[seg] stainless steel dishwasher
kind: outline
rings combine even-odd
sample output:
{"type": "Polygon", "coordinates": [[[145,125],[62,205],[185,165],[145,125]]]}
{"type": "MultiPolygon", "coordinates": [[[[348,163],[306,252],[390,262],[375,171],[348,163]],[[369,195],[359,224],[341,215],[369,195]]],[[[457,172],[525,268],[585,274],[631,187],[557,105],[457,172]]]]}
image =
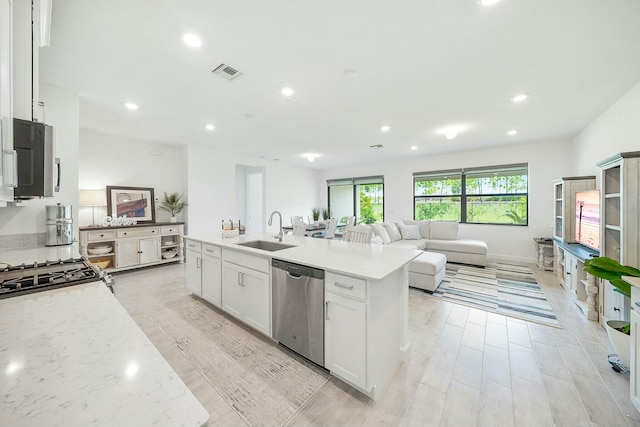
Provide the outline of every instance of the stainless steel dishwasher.
{"type": "Polygon", "coordinates": [[[299,354],[319,365],[324,366],[324,270],[272,259],[272,321],[274,338],[280,343],[299,354]]]}

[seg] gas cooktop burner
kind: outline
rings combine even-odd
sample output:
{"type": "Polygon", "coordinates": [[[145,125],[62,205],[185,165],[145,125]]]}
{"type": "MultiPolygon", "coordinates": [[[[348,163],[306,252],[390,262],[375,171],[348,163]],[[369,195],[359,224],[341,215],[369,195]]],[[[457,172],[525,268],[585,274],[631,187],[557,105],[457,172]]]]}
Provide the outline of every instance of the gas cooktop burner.
{"type": "Polygon", "coordinates": [[[7,267],[0,269],[0,299],[45,290],[78,284],[103,279],[102,273],[83,258],[49,261],[43,263],[25,264],[7,267]]]}

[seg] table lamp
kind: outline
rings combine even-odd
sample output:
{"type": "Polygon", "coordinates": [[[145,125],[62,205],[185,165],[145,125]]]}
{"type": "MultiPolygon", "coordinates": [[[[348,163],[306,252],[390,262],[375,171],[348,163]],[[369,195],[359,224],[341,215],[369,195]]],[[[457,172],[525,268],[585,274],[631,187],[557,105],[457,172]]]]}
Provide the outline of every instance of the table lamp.
{"type": "Polygon", "coordinates": [[[79,206],[84,207],[92,207],[92,226],[96,226],[95,221],[95,211],[96,207],[100,207],[107,206],[106,199],[106,190],[80,190],[79,199],[79,206]]]}

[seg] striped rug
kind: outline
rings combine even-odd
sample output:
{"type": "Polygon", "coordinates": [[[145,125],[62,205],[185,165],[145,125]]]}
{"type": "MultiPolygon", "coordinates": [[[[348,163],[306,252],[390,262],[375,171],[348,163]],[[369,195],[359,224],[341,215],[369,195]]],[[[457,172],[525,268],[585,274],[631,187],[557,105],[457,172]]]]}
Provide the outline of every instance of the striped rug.
{"type": "Polygon", "coordinates": [[[529,267],[497,263],[499,264],[490,264],[485,268],[481,268],[463,265],[447,264],[445,279],[432,295],[450,302],[460,304],[507,316],[560,328],[560,325],[553,310],[536,281],[529,267]]]}

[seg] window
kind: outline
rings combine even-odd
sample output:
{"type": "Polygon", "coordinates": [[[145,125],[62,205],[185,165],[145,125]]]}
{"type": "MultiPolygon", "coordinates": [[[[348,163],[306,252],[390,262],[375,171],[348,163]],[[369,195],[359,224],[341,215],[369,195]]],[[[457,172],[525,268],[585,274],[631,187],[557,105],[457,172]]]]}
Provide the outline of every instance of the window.
{"type": "Polygon", "coordinates": [[[331,180],[327,180],[328,190],[329,209],[332,217],[338,218],[339,222],[344,223],[349,215],[357,217],[357,223],[369,223],[382,222],[384,219],[384,181],[382,176],[371,177],[353,178],[331,180]]]}
{"type": "Polygon", "coordinates": [[[414,219],[453,220],[464,223],[528,225],[528,164],[516,164],[512,165],[414,173],[414,219]]]}

